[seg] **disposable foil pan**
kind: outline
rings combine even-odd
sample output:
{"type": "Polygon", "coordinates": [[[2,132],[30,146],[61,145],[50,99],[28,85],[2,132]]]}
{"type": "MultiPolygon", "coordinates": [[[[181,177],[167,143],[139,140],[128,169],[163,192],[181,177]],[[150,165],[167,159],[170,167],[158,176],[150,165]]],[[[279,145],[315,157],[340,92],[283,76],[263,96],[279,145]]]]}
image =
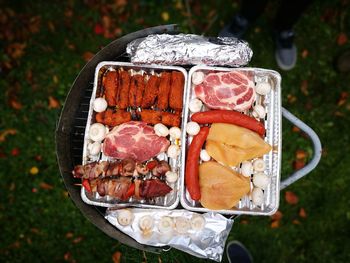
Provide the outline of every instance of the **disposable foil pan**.
{"type": "MultiPolygon", "coordinates": [[[[188,80],[189,78],[186,94],[186,101],[184,106],[185,118],[183,130],[186,130],[187,122],[189,121],[192,114],[189,110],[189,102],[196,97],[191,80],[193,73],[200,71],[205,73],[214,72],[244,71],[253,73],[255,82],[268,81],[272,88],[271,92],[263,98],[257,94],[256,98],[254,103],[261,102],[265,104],[266,115],[264,123],[266,131],[265,141],[271,145],[273,149],[269,153],[264,155],[263,159],[266,166],[264,173],[270,177],[271,181],[264,193],[264,201],[261,207],[253,205],[250,194],[242,198],[236,207],[228,210],[214,210],[222,214],[233,215],[247,214],[245,215],[269,215],[273,214],[277,211],[279,204],[280,180],[281,152],[281,100],[281,79],[280,74],[276,71],[258,68],[230,68],[201,66],[196,66],[190,69],[188,80]]],[[[213,210],[207,209],[201,206],[200,202],[192,200],[185,186],[184,175],[181,179],[181,204],[186,209],[198,212],[208,212],[213,210]]],[[[182,163],[181,172],[185,175],[186,153],[187,149],[193,137],[183,133],[182,142],[182,163]]],[[[253,185],[251,181],[251,190],[253,189],[253,185]]],[[[204,111],[209,110],[204,106],[204,111]]],[[[239,166],[235,170],[240,171],[239,166]]],[[[248,110],[245,114],[249,114],[248,110]]]]}
{"type": "MultiPolygon", "coordinates": [[[[160,197],[154,198],[150,201],[144,199],[138,200],[132,197],[125,201],[107,196],[102,197],[97,193],[88,193],[83,186],[81,189],[81,197],[84,202],[91,205],[106,207],[116,207],[131,206],[145,208],[154,208],[173,209],[178,206],[179,202],[180,179],[183,175],[181,168],[181,153],[176,160],[168,158],[166,153],[162,153],[155,157],[160,160],[167,160],[173,171],[178,173],[178,179],[176,183],[168,185],[174,189],[164,197],[160,197]]],[[[95,71],[94,85],[90,103],[84,138],[84,142],[82,164],[84,165],[91,162],[98,161],[112,161],[117,159],[106,156],[102,152],[97,156],[89,156],[87,146],[90,140],[89,137],[89,130],[92,123],[93,125],[94,116],[93,103],[97,94],[101,91],[102,79],[104,73],[110,69],[117,69],[122,68],[125,70],[132,70],[136,73],[142,71],[149,74],[157,74],[164,71],[178,71],[182,73],[184,77],[186,87],[187,79],[187,74],[186,70],[180,67],[153,65],[135,65],[131,63],[110,61],[106,61],[98,64],[95,71]]],[[[182,111],[182,122],[181,127],[183,126],[184,118],[184,111],[182,111]]],[[[185,101],[185,93],[184,91],[183,102],[183,106],[185,101]]]]}

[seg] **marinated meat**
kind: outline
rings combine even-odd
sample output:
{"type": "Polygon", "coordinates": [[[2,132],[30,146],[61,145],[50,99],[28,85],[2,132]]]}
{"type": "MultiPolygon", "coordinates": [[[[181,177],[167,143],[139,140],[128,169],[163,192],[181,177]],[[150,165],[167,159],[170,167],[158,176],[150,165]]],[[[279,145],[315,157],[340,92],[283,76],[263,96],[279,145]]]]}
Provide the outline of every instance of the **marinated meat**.
{"type": "Polygon", "coordinates": [[[176,113],[162,112],[161,117],[161,121],[164,125],[174,127],[172,126],[179,127],[180,127],[181,123],[181,118],[180,114],[176,113]]]}
{"type": "Polygon", "coordinates": [[[206,106],[212,109],[221,109],[242,111],[246,110],[250,108],[255,98],[254,83],[253,78],[247,73],[236,71],[228,72],[211,73],[206,76],[203,82],[195,87],[195,92],[196,96],[204,102],[206,106]]]}
{"type": "Polygon", "coordinates": [[[118,108],[121,109],[125,109],[128,107],[129,103],[129,96],[130,78],[129,73],[126,71],[121,71],[119,74],[119,97],[117,103],[118,108]]]}
{"type": "Polygon", "coordinates": [[[171,73],[165,72],[164,71],[161,75],[160,80],[159,90],[157,106],[160,110],[164,110],[168,108],[169,102],[169,94],[171,86],[171,73]]]}
{"type": "Polygon", "coordinates": [[[140,196],[144,198],[152,198],[157,197],[164,196],[170,192],[171,190],[172,192],[172,188],[166,184],[166,183],[157,179],[149,179],[151,180],[146,180],[141,183],[140,192],[140,196]]]}
{"type": "Polygon", "coordinates": [[[149,126],[144,122],[130,121],[131,122],[124,123],[114,128],[111,132],[107,134],[103,144],[103,151],[106,156],[114,157],[120,159],[131,158],[139,162],[143,162],[157,155],[162,152],[166,151],[169,145],[169,142],[166,138],[157,136],[154,131],[153,127],[149,126]]]}
{"type": "Polygon", "coordinates": [[[140,114],[140,119],[148,124],[152,124],[154,125],[161,122],[161,112],[159,111],[143,109],[139,114],[140,114]]]}
{"type": "Polygon", "coordinates": [[[131,77],[130,81],[129,96],[129,106],[134,107],[139,107],[141,106],[144,88],[144,79],[143,75],[138,74],[131,77]]]}
{"type": "Polygon", "coordinates": [[[172,71],[171,82],[171,87],[169,97],[169,107],[175,110],[182,110],[183,102],[184,82],[184,77],[182,73],[178,71],[172,71]]]}
{"type": "Polygon", "coordinates": [[[107,111],[101,112],[96,114],[96,122],[100,123],[113,127],[119,125],[119,124],[127,122],[131,120],[131,113],[129,112],[119,110],[116,112],[110,109],[105,110],[107,111]]]}
{"type": "Polygon", "coordinates": [[[146,84],[143,96],[141,107],[144,108],[148,108],[152,106],[154,106],[158,93],[159,85],[159,77],[155,75],[151,75],[147,83],[146,84]]]}
{"type": "Polygon", "coordinates": [[[117,103],[118,91],[118,72],[116,71],[108,71],[104,77],[103,80],[104,93],[108,106],[114,107],[117,103]]]}

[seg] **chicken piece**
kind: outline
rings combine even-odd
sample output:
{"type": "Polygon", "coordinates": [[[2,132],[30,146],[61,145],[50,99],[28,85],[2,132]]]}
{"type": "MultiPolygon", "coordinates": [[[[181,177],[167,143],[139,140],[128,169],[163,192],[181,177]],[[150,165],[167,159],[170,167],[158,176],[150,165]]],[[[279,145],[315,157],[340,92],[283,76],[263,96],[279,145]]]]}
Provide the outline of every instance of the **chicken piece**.
{"type": "Polygon", "coordinates": [[[161,112],[153,110],[149,110],[145,109],[146,110],[143,110],[139,113],[140,115],[141,120],[146,123],[155,125],[156,124],[161,122],[161,112]]]}
{"type": "Polygon", "coordinates": [[[184,77],[182,73],[178,71],[172,71],[171,82],[171,87],[169,97],[169,107],[175,110],[182,110],[183,104],[184,81],[184,77]]]}
{"type": "Polygon", "coordinates": [[[141,107],[142,102],[143,98],[143,96],[145,88],[145,80],[143,75],[136,75],[135,78],[136,85],[137,89],[136,94],[135,107],[141,107]]]}
{"type": "Polygon", "coordinates": [[[161,114],[161,123],[162,123],[167,126],[176,127],[180,127],[181,123],[181,117],[179,113],[175,113],[163,112],[161,114]]]}
{"type": "Polygon", "coordinates": [[[159,77],[155,75],[151,75],[147,83],[146,84],[143,96],[141,107],[144,108],[148,108],[154,105],[157,98],[158,91],[159,87],[159,82],[160,78],[159,77]]]}
{"type": "Polygon", "coordinates": [[[169,102],[169,95],[171,84],[171,73],[167,72],[164,72],[161,74],[159,87],[158,98],[157,106],[160,110],[164,110],[168,108],[169,102]]]}
{"type": "Polygon", "coordinates": [[[109,109],[105,111],[100,113],[97,113],[96,116],[96,122],[113,127],[123,123],[127,122],[131,120],[131,114],[130,112],[122,111],[113,112],[113,110],[109,109]]]}
{"type": "Polygon", "coordinates": [[[264,141],[258,134],[248,129],[231,124],[215,123],[211,126],[206,143],[206,149],[209,155],[217,161],[229,166],[234,166],[243,161],[259,157],[269,152],[272,148],[269,144],[264,141]]]}
{"type": "Polygon", "coordinates": [[[103,78],[104,95],[108,105],[109,106],[113,107],[117,105],[118,87],[118,72],[116,71],[108,71],[104,77],[103,78]]]}
{"type": "Polygon", "coordinates": [[[119,74],[119,96],[117,101],[117,105],[119,109],[125,109],[128,107],[129,103],[129,96],[130,78],[129,73],[126,71],[121,71],[119,74]]]}

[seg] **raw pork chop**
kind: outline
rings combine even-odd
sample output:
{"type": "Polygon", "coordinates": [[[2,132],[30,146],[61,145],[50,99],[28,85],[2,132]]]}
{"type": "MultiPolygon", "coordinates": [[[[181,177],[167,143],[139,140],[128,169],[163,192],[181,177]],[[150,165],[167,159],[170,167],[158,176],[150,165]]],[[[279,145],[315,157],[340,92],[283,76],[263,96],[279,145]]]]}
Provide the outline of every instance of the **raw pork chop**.
{"type": "Polygon", "coordinates": [[[153,127],[147,125],[146,123],[137,121],[131,121],[120,125],[114,128],[111,132],[107,134],[103,144],[103,151],[106,156],[114,157],[120,159],[131,158],[137,161],[142,162],[146,161],[162,152],[166,151],[169,145],[169,141],[164,137],[160,137],[155,134],[153,127]]]}
{"type": "Polygon", "coordinates": [[[203,82],[195,87],[195,93],[197,97],[203,101],[206,106],[212,109],[221,109],[242,111],[246,110],[250,108],[255,98],[254,83],[251,77],[247,73],[236,71],[229,72],[211,73],[206,76],[203,82]]]}

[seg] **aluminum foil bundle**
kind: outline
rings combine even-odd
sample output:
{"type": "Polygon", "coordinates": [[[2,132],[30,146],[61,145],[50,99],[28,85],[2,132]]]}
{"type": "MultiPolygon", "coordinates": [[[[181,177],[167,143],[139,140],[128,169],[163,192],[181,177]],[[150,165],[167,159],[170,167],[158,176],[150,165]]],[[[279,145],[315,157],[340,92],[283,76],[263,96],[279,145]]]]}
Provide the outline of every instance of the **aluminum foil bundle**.
{"type": "Polygon", "coordinates": [[[105,218],[113,225],[121,231],[135,239],[139,243],[158,247],[167,245],[201,258],[207,258],[217,261],[221,261],[225,246],[225,243],[232,227],[233,221],[217,213],[212,212],[203,214],[194,213],[186,210],[172,210],[150,209],[131,208],[125,209],[115,209],[109,208],[106,212],[105,218]]]}
{"type": "Polygon", "coordinates": [[[194,65],[199,64],[223,66],[234,66],[232,67],[243,66],[248,64],[253,54],[247,42],[231,37],[221,37],[209,38],[192,34],[180,34],[176,35],[162,34],[157,35],[150,35],[142,39],[137,39],[129,43],[127,47],[127,52],[131,58],[131,62],[143,64],[181,65],[194,65]]]}

